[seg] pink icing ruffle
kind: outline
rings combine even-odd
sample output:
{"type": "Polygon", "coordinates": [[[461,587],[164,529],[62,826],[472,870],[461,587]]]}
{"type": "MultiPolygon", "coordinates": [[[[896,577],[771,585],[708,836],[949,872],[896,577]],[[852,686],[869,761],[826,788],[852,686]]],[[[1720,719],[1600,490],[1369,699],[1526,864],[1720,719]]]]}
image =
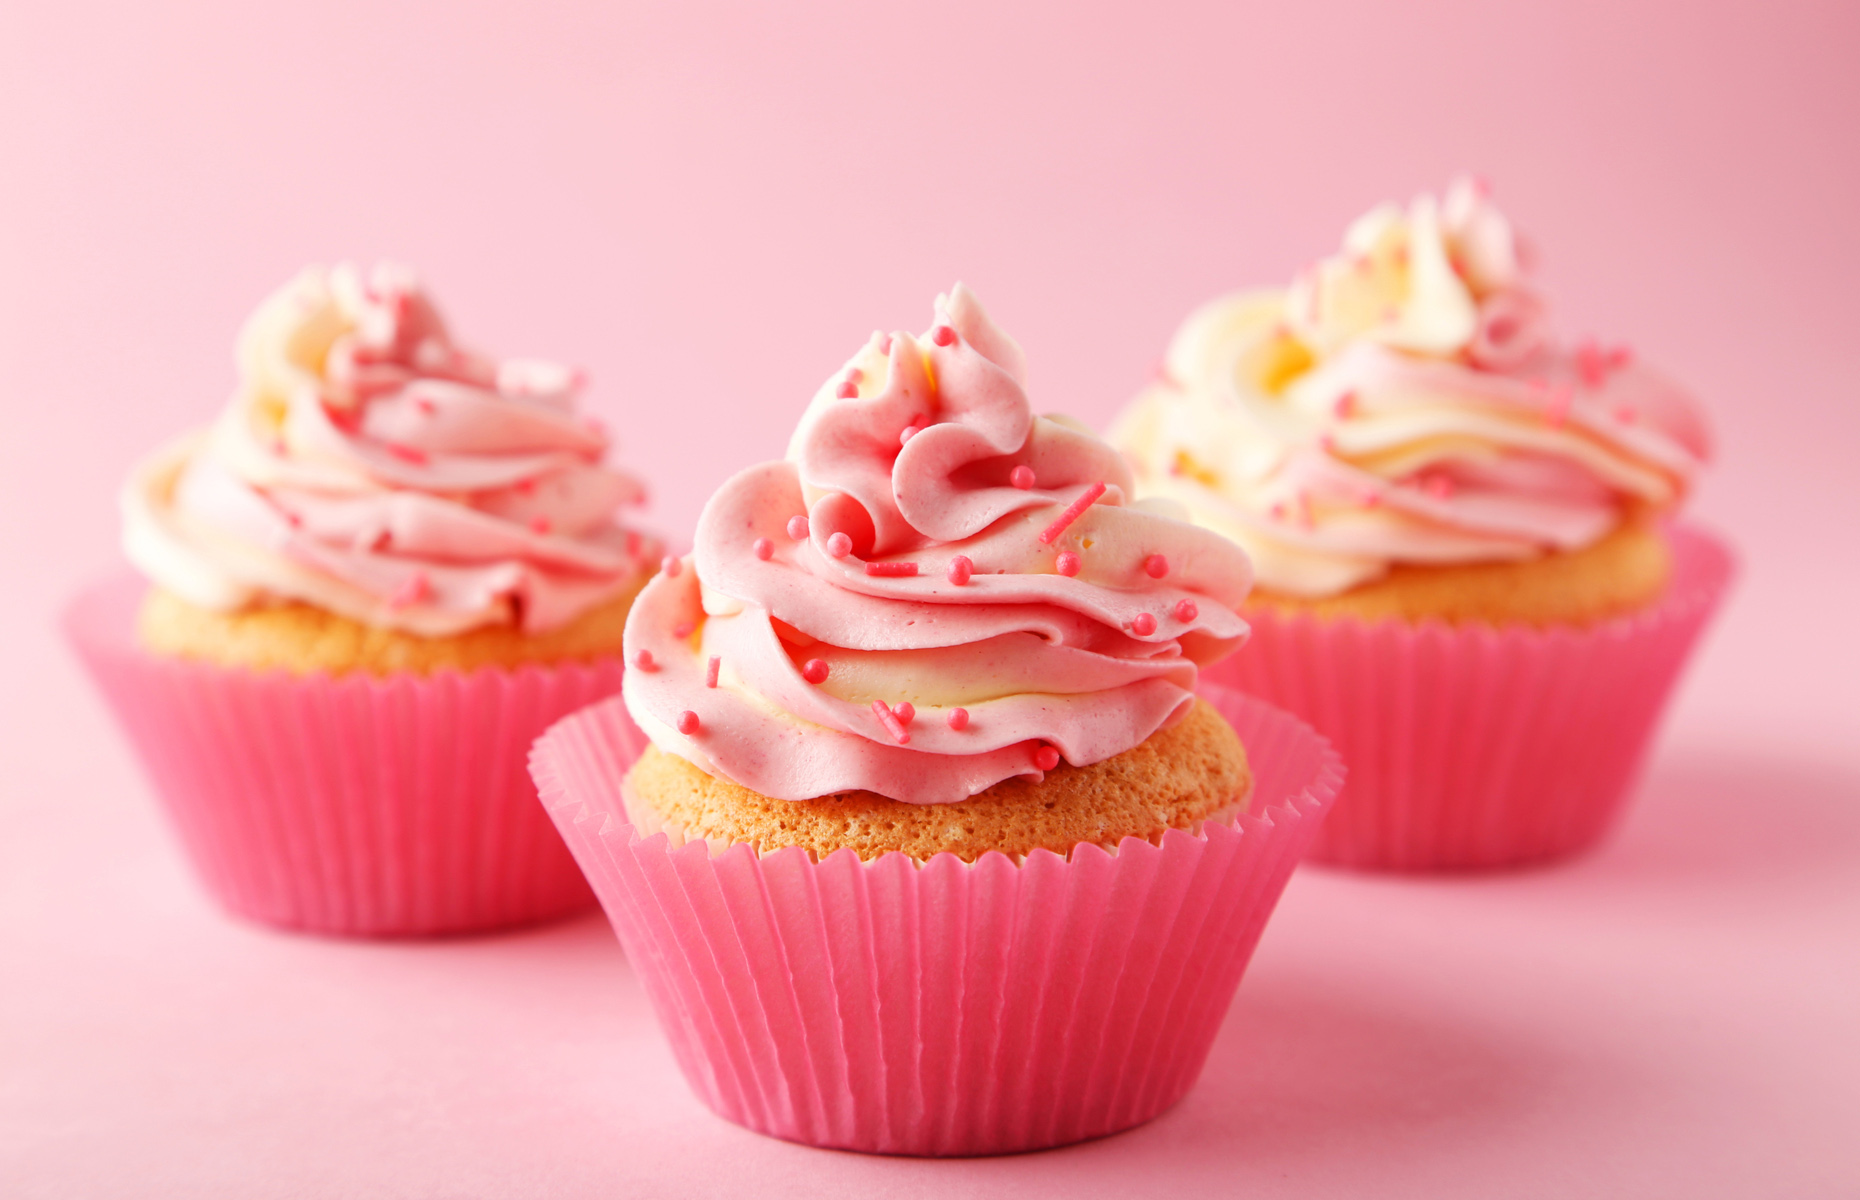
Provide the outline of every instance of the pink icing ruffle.
{"type": "Polygon", "coordinates": [[[1304,724],[1260,702],[1217,688],[1206,692],[1246,743],[1256,779],[1250,814],[1151,843],[1126,838],[1113,853],[1085,844],[1065,858],[1039,850],[1019,864],[993,853],[970,865],[944,853],[924,865],[896,852],[866,863],[846,849],[817,862],[797,847],[759,856],[740,843],[715,857],[700,839],[674,849],[665,833],[643,839],[626,820],[620,782],[645,743],[618,702],[601,703],[561,722],[538,742],[531,763],[544,801],[600,898],[693,1091],[720,1116],[759,1132],[812,1145],[900,1155],[1010,1154],[1106,1135],[1149,1121],[1179,1101],[1195,1081],[1268,916],[1343,780],[1338,756],[1304,724]]]}

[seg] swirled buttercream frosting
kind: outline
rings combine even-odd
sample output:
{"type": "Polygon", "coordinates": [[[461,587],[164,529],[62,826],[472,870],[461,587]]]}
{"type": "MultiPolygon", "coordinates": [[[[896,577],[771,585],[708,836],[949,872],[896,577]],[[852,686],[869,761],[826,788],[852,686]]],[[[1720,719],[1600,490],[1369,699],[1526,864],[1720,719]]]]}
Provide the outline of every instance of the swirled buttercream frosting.
{"type": "Polygon", "coordinates": [[[1592,545],[1633,513],[1670,509],[1681,500],[1709,452],[1706,425],[1689,394],[1619,346],[1559,341],[1550,330],[1544,302],[1530,281],[1524,245],[1479,184],[1462,178],[1444,194],[1376,208],[1349,227],[1342,251],[1302,271],[1287,290],[1224,296],[1191,315],[1170,345],[1160,377],[1122,416],[1110,435],[1133,462],[1140,493],[1180,500],[1197,522],[1231,537],[1251,555],[1262,590],[1319,598],[1376,579],[1395,565],[1520,560],[1592,545]]]}
{"type": "Polygon", "coordinates": [[[926,335],[877,334],[813,397],[784,460],[751,467],[725,482],[702,511],[691,556],[658,575],[641,594],[626,625],[627,708],[659,748],[767,796],[798,801],[856,789],[919,805],[960,801],[1005,779],[1109,759],[1186,715],[1200,667],[1234,650],[1247,633],[1237,611],[1250,586],[1250,564],[1232,542],[1172,517],[1170,504],[1132,503],[1130,471],[1119,453],[1074,420],[1032,413],[1021,352],[961,285],[937,302],[937,322],[926,335]]]}
{"type": "Polygon", "coordinates": [[[534,633],[556,628],[629,587],[660,552],[659,544],[616,520],[618,510],[644,500],[637,480],[601,464],[609,438],[575,410],[580,373],[542,361],[488,359],[458,346],[426,292],[407,269],[385,264],[366,274],[345,265],[307,270],[259,306],[239,340],[240,380],[233,400],[214,425],[165,447],[137,467],[124,492],[125,546],[131,560],[159,585],[197,606],[224,611],[289,602],[304,602],[364,623],[437,638],[500,623],[534,633]]]}

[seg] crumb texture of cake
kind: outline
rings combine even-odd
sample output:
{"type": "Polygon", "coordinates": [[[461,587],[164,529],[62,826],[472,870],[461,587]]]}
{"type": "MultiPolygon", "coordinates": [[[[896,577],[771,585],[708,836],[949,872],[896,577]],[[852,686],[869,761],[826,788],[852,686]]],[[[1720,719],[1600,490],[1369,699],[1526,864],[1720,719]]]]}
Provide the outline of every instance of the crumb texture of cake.
{"type": "Polygon", "coordinates": [[[1119,755],[1085,767],[1059,766],[1039,782],[1022,778],[1005,780],[962,802],[934,805],[907,804],[861,790],[802,801],[775,800],[704,772],[683,759],[650,746],[627,777],[628,803],[639,828],[711,841],[716,847],[743,842],[764,853],[790,846],[801,846],[817,859],[848,847],[867,860],[895,850],[922,861],[947,851],[968,862],[991,850],[1019,858],[1039,848],[1064,856],[1081,842],[1112,848],[1129,836],[1156,843],[1168,829],[1194,831],[1205,820],[1223,818],[1247,805],[1253,780],[1244,748],[1230,726],[1209,703],[1199,700],[1185,718],[1119,755]]]}

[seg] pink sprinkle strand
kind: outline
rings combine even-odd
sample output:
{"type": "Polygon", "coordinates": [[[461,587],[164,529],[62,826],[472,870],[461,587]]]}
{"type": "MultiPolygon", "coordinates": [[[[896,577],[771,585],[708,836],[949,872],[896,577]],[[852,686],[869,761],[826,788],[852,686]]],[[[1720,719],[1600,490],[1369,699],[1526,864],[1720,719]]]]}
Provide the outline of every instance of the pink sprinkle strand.
{"type": "Polygon", "coordinates": [[[709,656],[706,675],[706,687],[714,689],[718,686],[721,660],[719,656],[709,656]]]}
{"type": "Polygon", "coordinates": [[[969,581],[973,573],[973,563],[966,555],[956,555],[948,564],[947,575],[949,582],[956,586],[965,586],[969,581]]]}
{"type": "Polygon", "coordinates": [[[825,682],[829,676],[830,672],[829,664],[818,658],[807,660],[802,670],[802,676],[808,683],[817,685],[825,682]]]}
{"type": "Polygon", "coordinates": [[[893,339],[891,335],[887,334],[883,338],[880,348],[880,353],[887,356],[890,355],[893,343],[893,339]]]}
{"type": "Polygon", "coordinates": [[[842,558],[849,554],[852,548],[852,544],[850,536],[843,532],[836,532],[829,536],[826,542],[826,549],[833,558],[842,558]]]}
{"type": "Polygon", "coordinates": [[[1157,621],[1153,614],[1144,612],[1139,614],[1132,620],[1132,629],[1138,636],[1146,637],[1154,633],[1157,627],[1157,621]]]}
{"type": "Polygon", "coordinates": [[[957,336],[952,327],[939,325],[932,330],[932,340],[936,345],[947,347],[957,342],[957,336]]]}
{"type": "Polygon", "coordinates": [[[1198,608],[1192,600],[1183,599],[1177,603],[1174,609],[1174,615],[1179,622],[1186,624],[1194,622],[1198,616],[1198,608]]]}
{"type": "Polygon", "coordinates": [[[1009,475],[1009,480],[1012,486],[1021,490],[1031,490],[1035,484],[1035,474],[1031,468],[1023,464],[1013,468],[1009,475]]]}
{"type": "Polygon", "coordinates": [[[389,597],[388,603],[391,608],[398,609],[410,606],[426,598],[429,591],[429,583],[424,573],[416,572],[407,578],[389,597]]]}
{"type": "Polygon", "coordinates": [[[661,572],[669,577],[675,577],[679,575],[682,567],[681,560],[673,556],[666,556],[661,563],[661,572]]]}
{"type": "Polygon", "coordinates": [[[1169,565],[1165,556],[1160,554],[1152,554],[1144,560],[1144,570],[1151,578],[1160,579],[1165,577],[1169,570],[1169,565]]]}
{"type": "Polygon", "coordinates": [[[763,561],[768,561],[772,556],[774,547],[772,541],[766,537],[758,537],[752,544],[752,550],[756,558],[763,561]]]}
{"type": "Polygon", "coordinates": [[[656,671],[656,664],[650,651],[646,649],[640,649],[634,657],[634,664],[637,669],[646,672],[656,671]]]}
{"type": "Polygon", "coordinates": [[[893,714],[901,724],[907,726],[914,720],[915,714],[914,706],[910,702],[906,701],[893,706],[893,714]]]}
{"type": "Polygon", "coordinates": [[[892,577],[906,577],[918,575],[918,564],[912,560],[904,562],[868,562],[864,564],[865,573],[869,576],[892,577]]]}
{"type": "Polygon", "coordinates": [[[1042,771],[1050,771],[1056,768],[1060,760],[1059,752],[1051,746],[1042,744],[1034,751],[1034,761],[1037,768],[1042,771]]]}
{"type": "Polygon", "coordinates": [[[965,708],[958,707],[949,711],[946,719],[948,727],[953,731],[959,732],[965,729],[969,723],[969,714],[965,708]]]}
{"type": "Polygon", "coordinates": [[[427,455],[422,451],[414,447],[398,443],[387,443],[386,448],[389,453],[397,458],[414,465],[424,465],[428,460],[427,455]]]}
{"type": "Polygon", "coordinates": [[[809,535],[809,525],[808,518],[804,515],[797,515],[790,518],[786,526],[786,531],[791,540],[800,541],[807,539],[809,535]]]}
{"type": "Polygon", "coordinates": [[[1056,562],[1056,569],[1060,575],[1068,577],[1076,576],[1080,569],[1080,560],[1078,555],[1069,551],[1059,553],[1056,562]]]}
{"type": "Polygon", "coordinates": [[[1101,481],[1093,484],[1067,507],[1056,520],[1039,535],[1039,540],[1044,544],[1050,544],[1055,540],[1107,490],[1105,482],[1101,481]]]}
{"type": "Polygon", "coordinates": [[[696,735],[700,728],[700,722],[696,713],[690,710],[684,710],[679,715],[676,722],[676,727],[679,733],[688,736],[696,735]]]}
{"type": "Polygon", "coordinates": [[[910,737],[908,732],[893,712],[882,701],[874,700],[870,704],[871,709],[893,738],[900,745],[909,745],[910,737]]]}

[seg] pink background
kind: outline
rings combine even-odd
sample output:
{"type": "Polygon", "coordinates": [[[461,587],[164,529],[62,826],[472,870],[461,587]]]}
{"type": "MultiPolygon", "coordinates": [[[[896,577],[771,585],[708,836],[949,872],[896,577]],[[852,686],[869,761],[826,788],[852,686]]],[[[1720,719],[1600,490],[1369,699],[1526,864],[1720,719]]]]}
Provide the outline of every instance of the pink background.
{"type": "Polygon", "coordinates": [[[1121,1193],[1151,1188],[1264,1195],[1850,1195],[1860,1188],[1860,965],[1860,567],[1860,335],[1858,7],[1833,0],[1739,6],[1657,2],[1014,6],[387,5],[339,0],[286,14],[228,2],[0,7],[0,555],[8,585],[0,596],[0,1189],[8,1195],[553,1195],[755,1187],[758,1194],[1121,1193]],[[1723,453],[1695,511],[1742,547],[1746,575],[1683,690],[1633,816],[1608,849],[1580,865],[1513,876],[1407,882],[1305,870],[1294,880],[1196,1093],[1139,1133],[1041,1157],[941,1165],[818,1153],[759,1139],[709,1118],[683,1087],[612,936],[594,919],[509,937],[401,947],[275,936],[219,918],[189,881],[123,744],[51,628],[62,599],[117,563],[114,488],[139,452],[214,413],[231,386],[231,337],[253,302],[308,260],[393,255],[420,265],[466,338],[491,349],[577,360],[676,537],[726,472],[778,453],[806,397],[871,327],[921,327],[934,292],[965,278],[1028,350],[1037,404],[1103,422],[1142,380],[1181,315],[1217,290],[1282,280],[1372,201],[1442,184],[1459,167],[1482,171],[1543,251],[1545,280],[1566,329],[1624,339],[1696,385],[1716,413],[1723,453]]]}

